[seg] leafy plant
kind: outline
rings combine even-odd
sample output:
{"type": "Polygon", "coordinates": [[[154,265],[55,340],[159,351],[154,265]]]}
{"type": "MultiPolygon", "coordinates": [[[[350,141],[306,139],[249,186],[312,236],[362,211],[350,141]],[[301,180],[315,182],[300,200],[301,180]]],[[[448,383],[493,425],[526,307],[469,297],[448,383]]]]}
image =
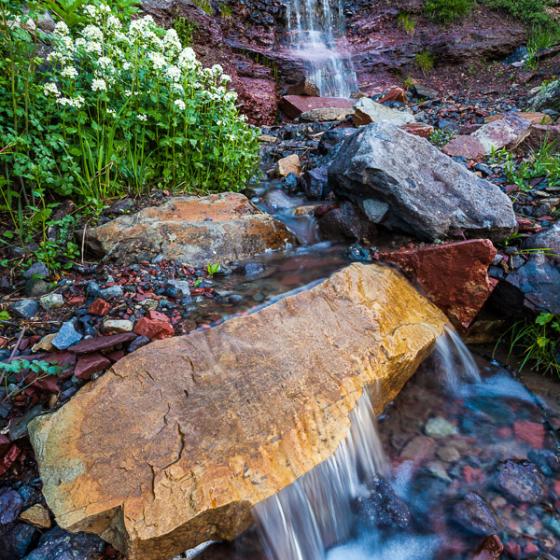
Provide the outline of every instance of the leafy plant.
{"type": "Polygon", "coordinates": [[[547,11],[547,8],[554,4],[549,0],[483,0],[484,4],[491,8],[503,10],[524,22],[527,25],[535,30],[550,29],[557,28],[557,25],[547,11]]]}
{"type": "Polygon", "coordinates": [[[213,276],[217,274],[221,271],[221,267],[219,263],[209,263],[207,266],[207,271],[208,275],[212,277],[213,276]]]}
{"type": "Polygon", "coordinates": [[[468,15],[471,11],[474,5],[474,0],[426,0],[424,6],[424,10],[431,19],[439,23],[448,24],[468,15]]]}
{"type": "MultiPolygon", "coordinates": [[[[75,254],[77,248],[67,240],[54,242],[47,236],[56,202],[68,196],[77,201],[85,212],[98,212],[108,198],[146,193],[155,187],[184,192],[217,192],[243,189],[256,170],[258,162],[258,131],[246,123],[236,108],[236,93],[227,89],[230,79],[219,65],[204,69],[190,47],[183,47],[176,31],[159,28],[149,16],[124,22],[104,3],[84,5],[81,21],[72,29],[61,20],[51,35],[38,30],[32,11],[26,12],[9,0],[0,0],[0,202],[0,211],[8,217],[15,232],[25,241],[34,232],[41,231],[41,250],[49,261],[58,249],[75,254]],[[38,55],[40,44],[49,45],[48,61],[38,55]]],[[[119,0],[116,5],[133,4],[132,0],[119,0]]]]}
{"type": "Polygon", "coordinates": [[[406,12],[400,12],[397,17],[397,22],[399,26],[404,30],[407,35],[413,35],[415,31],[416,25],[416,21],[413,15],[406,12]]]}
{"type": "Polygon", "coordinates": [[[183,46],[191,46],[193,43],[194,35],[198,29],[197,23],[190,20],[184,17],[179,17],[174,19],[173,23],[173,27],[177,33],[180,40],[183,46]]]}
{"type": "Polygon", "coordinates": [[[521,191],[527,192],[532,190],[531,180],[539,178],[546,178],[550,186],[560,186],[560,153],[558,153],[555,143],[545,142],[539,149],[529,154],[529,156],[519,163],[514,155],[505,149],[496,150],[491,153],[491,161],[503,166],[504,172],[508,181],[518,186],[521,191]]]}
{"type": "Polygon", "coordinates": [[[416,64],[425,75],[432,71],[435,63],[433,55],[429,51],[425,50],[416,54],[415,59],[416,64]]]}
{"type": "MultiPolygon", "coordinates": [[[[99,2],[88,0],[37,0],[36,4],[39,9],[52,12],[61,20],[65,22],[70,28],[78,25],[84,23],[85,19],[83,11],[87,4],[99,5],[99,2]]],[[[114,0],[111,4],[114,11],[118,14],[120,18],[128,18],[139,11],[140,0],[114,0]]]]}
{"type": "Polygon", "coordinates": [[[436,146],[441,148],[451,141],[453,137],[453,132],[449,129],[437,129],[429,136],[429,141],[436,146]]]}
{"type": "Polygon", "coordinates": [[[0,313],[0,321],[8,321],[12,318],[11,317],[10,313],[6,310],[1,310],[0,313]]]}
{"type": "Polygon", "coordinates": [[[560,376],[560,316],[549,313],[541,313],[532,321],[524,321],[516,323],[506,334],[509,338],[509,356],[518,355],[522,358],[520,369],[528,364],[545,373],[555,373],[560,376]]]}
{"type": "Polygon", "coordinates": [[[0,362],[0,386],[4,386],[6,393],[4,400],[8,400],[13,398],[25,390],[36,382],[59,374],[62,370],[60,366],[47,361],[37,360],[31,361],[24,359],[17,359],[7,362],[0,362]]]}

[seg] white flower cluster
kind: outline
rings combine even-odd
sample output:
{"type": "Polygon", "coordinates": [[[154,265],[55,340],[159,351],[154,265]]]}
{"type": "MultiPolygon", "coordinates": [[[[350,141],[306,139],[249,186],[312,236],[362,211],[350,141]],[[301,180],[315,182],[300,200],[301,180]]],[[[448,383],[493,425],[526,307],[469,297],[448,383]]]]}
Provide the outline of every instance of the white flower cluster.
{"type": "MultiPolygon", "coordinates": [[[[237,93],[226,89],[231,79],[219,64],[209,68],[203,68],[191,47],[183,47],[176,31],[172,29],[164,31],[157,27],[151,15],[136,19],[124,26],[106,4],[84,6],[87,23],[76,38],[72,37],[69,28],[62,22],[57,23],[53,37],[55,47],[49,57],[60,78],[45,84],[44,94],[58,99],[57,103],[63,107],[82,108],[86,100],[76,94],[76,83],[80,83],[81,91],[87,98],[104,94],[117,101],[116,107],[129,98],[138,98],[136,119],[140,122],[146,122],[148,118],[142,107],[140,99],[146,91],[138,90],[138,76],[155,81],[168,90],[170,99],[176,112],[185,111],[193,94],[208,103],[224,103],[234,111],[237,98],[237,93]]],[[[119,112],[113,108],[105,110],[107,114],[115,116],[119,112]]]]}

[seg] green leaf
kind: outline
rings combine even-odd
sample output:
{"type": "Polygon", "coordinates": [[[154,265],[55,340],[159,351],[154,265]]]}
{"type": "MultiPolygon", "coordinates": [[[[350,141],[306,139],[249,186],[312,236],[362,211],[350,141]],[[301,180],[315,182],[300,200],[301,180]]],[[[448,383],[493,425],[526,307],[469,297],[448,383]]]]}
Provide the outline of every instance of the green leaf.
{"type": "Polygon", "coordinates": [[[551,322],[554,318],[554,315],[550,313],[542,313],[536,318],[535,323],[542,326],[546,325],[551,322]]]}

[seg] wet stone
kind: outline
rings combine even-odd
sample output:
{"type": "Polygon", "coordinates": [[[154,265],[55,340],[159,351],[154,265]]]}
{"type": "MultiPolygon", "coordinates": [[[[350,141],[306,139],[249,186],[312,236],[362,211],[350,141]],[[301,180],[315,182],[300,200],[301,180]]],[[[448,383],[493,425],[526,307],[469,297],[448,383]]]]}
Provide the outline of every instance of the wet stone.
{"type": "Polygon", "coordinates": [[[461,454],[455,447],[451,446],[444,446],[439,448],[436,452],[437,457],[445,462],[450,463],[456,462],[461,458],[461,454]]]}
{"type": "Polygon", "coordinates": [[[457,428],[443,417],[436,417],[429,419],[425,426],[425,432],[428,437],[442,438],[458,434],[457,428]]]}
{"type": "Polygon", "coordinates": [[[25,279],[38,278],[45,278],[49,276],[49,270],[47,266],[40,262],[35,262],[37,263],[32,264],[28,269],[24,271],[22,275],[25,279]]]}
{"type": "Polygon", "coordinates": [[[45,295],[40,298],[40,303],[42,308],[48,311],[48,310],[58,308],[64,306],[64,298],[61,294],[55,293],[45,295]]]}
{"type": "Polygon", "coordinates": [[[15,523],[5,526],[0,526],[0,560],[18,560],[24,557],[34,540],[37,533],[37,529],[29,524],[23,523],[15,523]]]}
{"type": "Polygon", "coordinates": [[[529,462],[520,462],[508,460],[499,465],[496,480],[496,487],[508,497],[518,502],[537,503],[541,501],[545,495],[545,485],[544,480],[537,466],[529,462]]]}
{"type": "Polygon", "coordinates": [[[378,479],[368,484],[368,494],[357,498],[354,503],[354,508],[360,521],[371,528],[406,529],[410,526],[411,520],[411,515],[407,504],[397,496],[389,483],[382,479],[378,479]]]}
{"type": "Polygon", "coordinates": [[[455,503],[452,509],[452,519],[469,532],[480,535],[487,536],[497,533],[500,529],[500,525],[492,508],[481,496],[473,492],[466,495],[463,499],[455,503]]]}
{"type": "Polygon", "coordinates": [[[38,548],[25,557],[26,560],[102,560],[102,554],[105,548],[105,544],[96,536],[84,533],[68,533],[57,527],[42,535],[38,548]]]}
{"type": "Polygon", "coordinates": [[[6,525],[16,520],[20,514],[23,507],[23,499],[17,491],[10,489],[0,490],[0,525],[6,525]]]}
{"type": "Polygon", "coordinates": [[[550,477],[555,473],[560,472],[560,457],[552,451],[544,449],[539,449],[535,450],[531,450],[528,455],[528,459],[536,465],[545,476],[550,477]]]}

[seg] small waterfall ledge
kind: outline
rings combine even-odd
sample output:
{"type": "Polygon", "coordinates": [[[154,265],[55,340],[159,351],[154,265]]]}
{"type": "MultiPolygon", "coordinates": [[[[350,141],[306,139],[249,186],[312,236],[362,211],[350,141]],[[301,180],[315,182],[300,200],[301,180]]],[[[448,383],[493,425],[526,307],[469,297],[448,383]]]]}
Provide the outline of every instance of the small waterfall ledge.
{"type": "MultiPolygon", "coordinates": [[[[254,508],[254,513],[264,549],[269,560],[327,560],[329,548],[342,543],[350,537],[353,523],[353,502],[361,496],[368,496],[368,483],[390,477],[390,468],[379,437],[371,396],[366,391],[350,415],[350,432],[331,457],[291,485],[254,508]]],[[[472,355],[459,336],[452,328],[446,327],[446,333],[439,337],[434,348],[433,357],[444,376],[442,382],[451,396],[459,393],[466,384],[481,383],[480,373],[472,355]]]]}
{"type": "Polygon", "coordinates": [[[345,40],[345,24],[343,8],[343,0],[286,0],[287,14],[288,44],[293,54],[304,61],[307,72],[307,77],[312,84],[316,86],[322,97],[337,97],[348,98],[358,90],[358,83],[351,56],[344,44],[345,40]]]}

